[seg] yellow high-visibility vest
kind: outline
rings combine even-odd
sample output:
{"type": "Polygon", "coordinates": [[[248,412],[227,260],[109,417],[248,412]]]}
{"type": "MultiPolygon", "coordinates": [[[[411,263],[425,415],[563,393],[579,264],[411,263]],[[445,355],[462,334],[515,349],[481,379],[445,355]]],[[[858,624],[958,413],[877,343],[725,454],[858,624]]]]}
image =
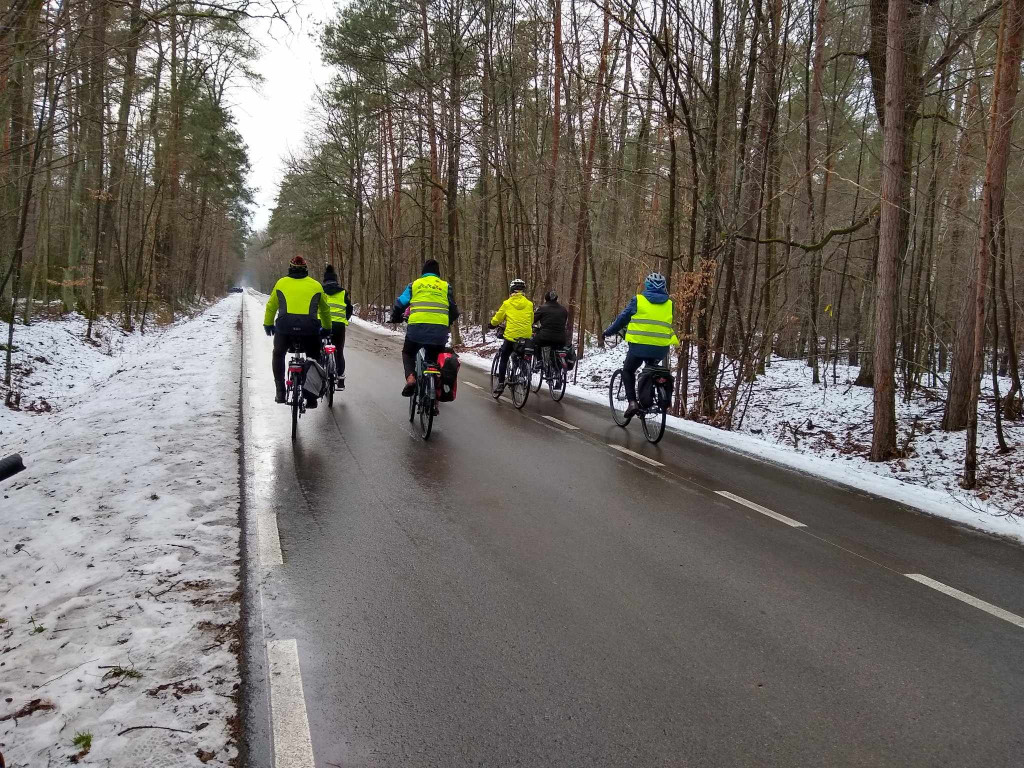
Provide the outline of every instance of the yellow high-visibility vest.
{"type": "Polygon", "coordinates": [[[670,299],[661,304],[654,304],[641,294],[636,296],[637,306],[637,312],[630,318],[625,337],[627,342],[646,345],[666,347],[680,344],[673,329],[673,305],[670,299]]]}
{"type": "Polygon", "coordinates": [[[425,275],[413,281],[411,291],[410,314],[408,320],[408,325],[421,324],[427,324],[449,326],[449,318],[448,283],[438,277],[430,275],[425,275]]]}
{"type": "Polygon", "coordinates": [[[325,293],[325,297],[330,307],[332,321],[335,323],[348,324],[346,304],[346,292],[344,289],[332,295],[325,293]]]}

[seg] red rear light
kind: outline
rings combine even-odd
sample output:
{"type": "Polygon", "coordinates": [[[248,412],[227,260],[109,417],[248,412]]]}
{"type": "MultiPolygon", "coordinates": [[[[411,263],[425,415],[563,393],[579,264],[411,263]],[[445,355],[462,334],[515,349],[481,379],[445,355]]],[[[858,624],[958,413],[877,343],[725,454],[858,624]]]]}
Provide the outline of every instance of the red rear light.
{"type": "Polygon", "coordinates": [[[325,345],[323,350],[327,353],[332,354],[336,351],[336,347],[333,345],[325,345]]]}
{"type": "Polygon", "coordinates": [[[290,373],[300,373],[303,369],[299,366],[290,366],[288,370],[289,370],[290,373]]]}

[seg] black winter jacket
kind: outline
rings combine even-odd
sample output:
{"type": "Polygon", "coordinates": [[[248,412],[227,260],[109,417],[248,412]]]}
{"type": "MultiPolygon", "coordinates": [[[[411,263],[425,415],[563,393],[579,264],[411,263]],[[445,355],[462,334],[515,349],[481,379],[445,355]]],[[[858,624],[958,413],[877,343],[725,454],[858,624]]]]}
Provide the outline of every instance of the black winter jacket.
{"type": "Polygon", "coordinates": [[[547,346],[564,346],[566,342],[566,328],[568,317],[568,311],[556,301],[546,301],[535,310],[534,323],[539,329],[534,336],[535,343],[540,343],[547,346]]]}

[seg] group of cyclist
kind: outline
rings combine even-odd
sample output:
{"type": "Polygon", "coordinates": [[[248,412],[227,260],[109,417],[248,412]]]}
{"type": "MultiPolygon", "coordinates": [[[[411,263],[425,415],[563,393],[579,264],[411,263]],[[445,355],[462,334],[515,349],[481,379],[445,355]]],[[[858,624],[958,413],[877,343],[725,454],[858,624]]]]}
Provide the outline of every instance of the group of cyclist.
{"type": "MultiPolygon", "coordinates": [[[[337,389],[344,389],[345,373],[344,345],[346,328],[353,312],[350,294],[341,286],[333,266],[327,266],[322,284],[310,276],[305,260],[298,255],[290,260],[288,274],[277,281],[265,309],[264,326],[267,335],[275,337],[272,364],[277,402],[285,402],[284,358],[293,343],[311,358],[319,355],[321,338],[333,340],[337,366],[337,389]]],[[[441,278],[438,261],[431,259],[424,262],[420,277],[409,283],[392,305],[391,323],[408,322],[402,353],[405,380],[402,395],[409,398],[416,389],[415,361],[420,348],[432,364],[449,344],[449,329],[461,315],[451,285],[441,278]]],[[[664,276],[654,271],[645,278],[643,291],[632,298],[602,335],[608,337],[623,333],[628,345],[622,372],[627,403],[626,418],[637,413],[636,373],[643,364],[662,365],[671,346],[680,343],[673,330],[673,305],[664,276]]],[[[530,339],[537,353],[566,346],[567,310],[559,303],[557,293],[549,291],[538,308],[526,294],[526,282],[518,278],[510,281],[508,297],[489,321],[489,328],[504,327],[495,396],[504,390],[509,357],[520,341],[530,339]]],[[[307,397],[307,407],[316,407],[316,399],[307,397]]]]}

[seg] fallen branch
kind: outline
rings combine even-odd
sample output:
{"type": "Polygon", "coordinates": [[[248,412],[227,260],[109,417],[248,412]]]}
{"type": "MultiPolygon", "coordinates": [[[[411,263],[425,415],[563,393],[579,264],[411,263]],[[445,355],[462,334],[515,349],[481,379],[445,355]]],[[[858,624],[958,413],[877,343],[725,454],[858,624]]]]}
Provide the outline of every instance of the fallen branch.
{"type": "Polygon", "coordinates": [[[142,725],[140,726],[132,726],[118,733],[117,735],[121,736],[136,730],[147,729],[158,729],[189,734],[191,731],[155,725],[142,725]]]}
{"type": "Polygon", "coordinates": [[[16,720],[20,718],[27,717],[38,711],[50,711],[56,708],[54,704],[38,699],[34,699],[15,712],[0,716],[0,723],[11,719],[16,720]]]}

